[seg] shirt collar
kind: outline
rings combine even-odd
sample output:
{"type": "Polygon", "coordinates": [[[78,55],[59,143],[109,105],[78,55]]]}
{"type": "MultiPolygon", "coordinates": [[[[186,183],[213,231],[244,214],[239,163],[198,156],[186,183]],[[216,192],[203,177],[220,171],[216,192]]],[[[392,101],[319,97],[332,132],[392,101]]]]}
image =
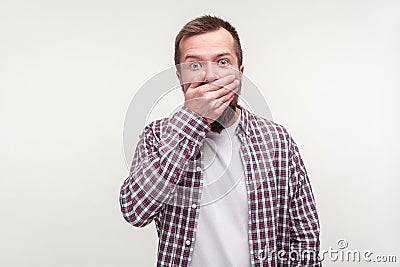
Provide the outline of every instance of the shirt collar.
{"type": "Polygon", "coordinates": [[[250,117],[249,118],[250,112],[242,106],[238,104],[237,107],[241,110],[241,114],[239,124],[238,130],[241,131],[243,131],[246,135],[250,136],[251,132],[250,117]]]}

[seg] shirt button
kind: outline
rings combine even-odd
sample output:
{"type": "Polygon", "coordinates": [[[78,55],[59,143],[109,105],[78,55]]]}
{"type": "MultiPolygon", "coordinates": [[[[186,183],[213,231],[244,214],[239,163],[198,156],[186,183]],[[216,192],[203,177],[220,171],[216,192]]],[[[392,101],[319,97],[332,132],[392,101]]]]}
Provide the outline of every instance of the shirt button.
{"type": "Polygon", "coordinates": [[[202,170],[201,167],[197,167],[196,170],[199,172],[202,170]]]}
{"type": "Polygon", "coordinates": [[[185,244],[186,242],[186,245],[190,245],[191,243],[191,241],[190,240],[186,240],[185,244]]]}
{"type": "Polygon", "coordinates": [[[198,208],[197,207],[197,206],[194,202],[191,207],[194,209],[198,208]]]}

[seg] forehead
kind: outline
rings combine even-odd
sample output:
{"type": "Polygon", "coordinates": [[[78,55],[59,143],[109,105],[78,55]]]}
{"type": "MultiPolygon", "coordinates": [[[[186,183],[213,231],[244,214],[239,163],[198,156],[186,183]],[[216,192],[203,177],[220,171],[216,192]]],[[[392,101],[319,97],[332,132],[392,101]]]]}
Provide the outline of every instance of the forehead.
{"type": "Polygon", "coordinates": [[[195,54],[200,56],[204,56],[215,53],[226,52],[234,53],[234,40],[231,34],[224,28],[217,29],[219,30],[196,35],[183,38],[180,43],[181,60],[187,54],[195,54]]]}

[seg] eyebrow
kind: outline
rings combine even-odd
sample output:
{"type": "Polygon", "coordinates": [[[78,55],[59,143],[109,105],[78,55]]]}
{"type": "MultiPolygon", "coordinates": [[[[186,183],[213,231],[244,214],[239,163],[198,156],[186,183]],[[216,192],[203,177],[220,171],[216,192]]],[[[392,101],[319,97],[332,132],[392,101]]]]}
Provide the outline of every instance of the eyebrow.
{"type": "MultiPolygon", "coordinates": [[[[198,60],[202,57],[195,55],[189,54],[184,57],[184,61],[186,61],[188,59],[193,59],[198,60]]],[[[231,56],[233,55],[229,52],[225,52],[217,54],[214,58],[219,58],[225,56],[231,56]]]]}
{"type": "Polygon", "coordinates": [[[189,54],[184,57],[184,61],[186,61],[188,59],[199,59],[199,57],[195,55],[191,55],[189,54]]]}
{"type": "Polygon", "coordinates": [[[216,58],[224,57],[225,56],[229,56],[233,55],[229,52],[225,52],[223,53],[218,54],[217,53],[216,58]]]}

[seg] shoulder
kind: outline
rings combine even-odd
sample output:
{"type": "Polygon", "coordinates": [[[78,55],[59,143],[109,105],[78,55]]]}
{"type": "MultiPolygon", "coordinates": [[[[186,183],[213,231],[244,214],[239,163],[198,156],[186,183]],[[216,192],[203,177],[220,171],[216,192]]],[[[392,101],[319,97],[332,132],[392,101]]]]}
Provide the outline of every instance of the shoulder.
{"type": "Polygon", "coordinates": [[[247,122],[249,126],[250,132],[252,135],[259,136],[267,136],[270,138],[277,139],[281,141],[288,142],[292,140],[292,139],[285,126],[260,116],[247,110],[244,110],[244,114],[247,118],[247,122]]]}

